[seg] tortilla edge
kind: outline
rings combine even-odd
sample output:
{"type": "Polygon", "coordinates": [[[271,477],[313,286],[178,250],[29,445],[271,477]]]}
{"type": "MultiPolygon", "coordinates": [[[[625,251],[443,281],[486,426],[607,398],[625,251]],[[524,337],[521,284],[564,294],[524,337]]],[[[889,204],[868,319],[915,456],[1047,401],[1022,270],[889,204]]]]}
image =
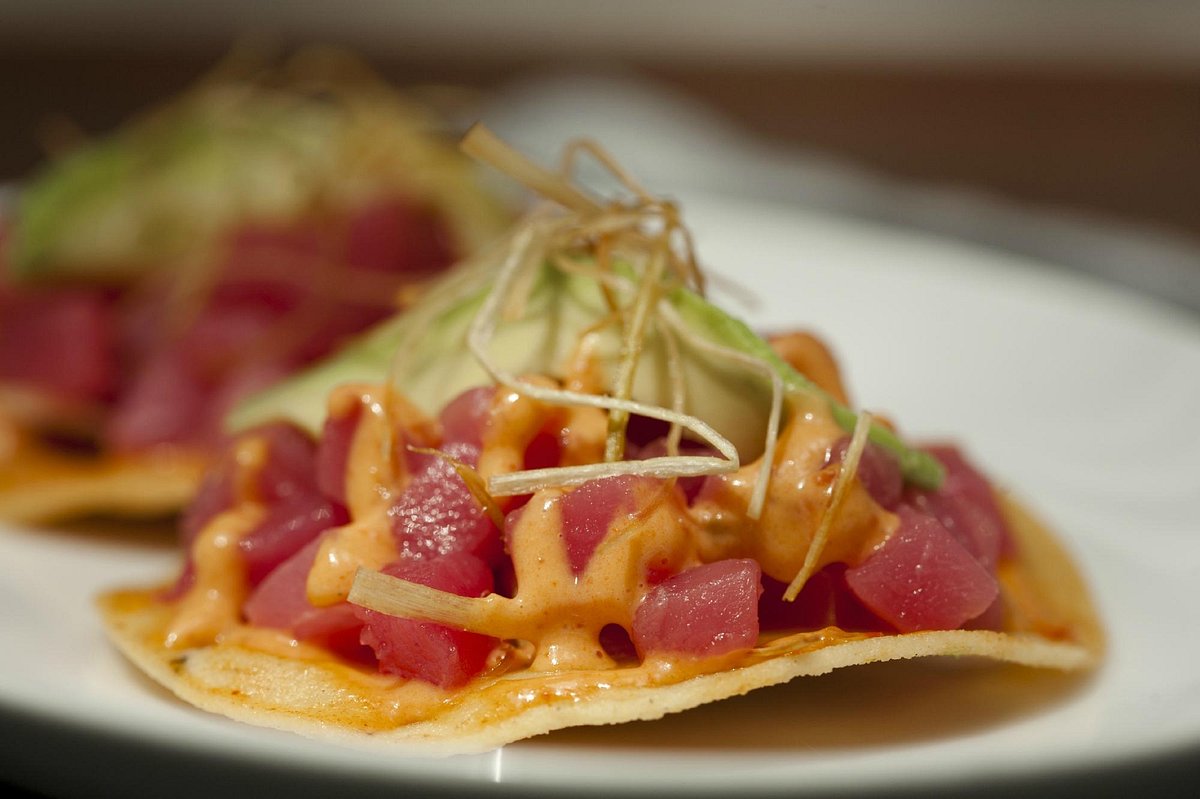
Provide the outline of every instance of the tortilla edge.
{"type": "MultiPolygon", "coordinates": [[[[144,645],[132,630],[138,619],[121,612],[112,600],[116,593],[100,597],[99,604],[109,639],[134,666],[189,705],[241,722],[287,731],[310,738],[417,754],[444,756],[482,752],[567,727],[616,724],[657,718],[805,676],[817,676],[850,666],[921,657],[969,657],[1065,671],[1088,671],[1099,664],[1105,648],[1104,633],[1084,580],[1064,546],[1016,499],[1005,495],[1002,506],[1011,523],[1033,581],[1077,640],[1056,641],[1030,633],[1018,634],[981,630],[930,631],[870,637],[837,643],[803,653],[781,653],[754,664],[695,676],[669,685],[617,687],[605,692],[603,700],[533,705],[490,724],[480,695],[469,695],[454,708],[436,718],[372,733],[287,710],[257,707],[246,696],[224,691],[183,668],[179,653],[144,645]]],[[[248,667],[261,658],[288,661],[272,654],[240,650],[248,667]]],[[[337,679],[332,666],[316,681],[337,679]]],[[[309,663],[306,674],[321,673],[322,667],[309,663]]],[[[294,662],[283,662],[284,671],[298,665],[294,662]]]]}

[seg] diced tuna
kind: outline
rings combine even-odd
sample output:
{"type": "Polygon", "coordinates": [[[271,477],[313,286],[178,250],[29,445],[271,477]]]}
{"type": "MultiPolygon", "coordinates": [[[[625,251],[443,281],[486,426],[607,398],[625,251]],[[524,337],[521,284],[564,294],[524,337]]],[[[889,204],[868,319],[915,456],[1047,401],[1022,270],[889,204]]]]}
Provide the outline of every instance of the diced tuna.
{"type": "MultiPolygon", "coordinates": [[[[421,455],[413,459],[415,471],[409,484],[388,512],[400,552],[412,557],[433,557],[465,551],[493,562],[502,552],[500,532],[480,503],[470,491],[451,463],[433,455],[421,455]]],[[[464,463],[473,464],[478,458],[478,448],[467,444],[449,444],[442,448],[445,454],[464,463]]]]}
{"type": "Polygon", "coordinates": [[[627,475],[619,475],[585,482],[562,497],[561,505],[562,535],[569,565],[575,574],[583,573],[596,548],[619,517],[636,512],[639,506],[638,492],[648,486],[659,485],[659,480],[627,475]]]}
{"type": "Polygon", "coordinates": [[[828,626],[835,626],[843,630],[885,632],[894,631],[891,626],[868,610],[850,589],[845,577],[846,565],[841,563],[832,563],[813,574],[793,601],[789,602],[782,598],[788,585],[764,574],[763,579],[764,590],[759,602],[759,616],[762,630],[816,630],[828,626]]]}
{"type": "Polygon", "coordinates": [[[385,198],[362,209],[350,220],[346,248],[346,260],[352,267],[396,274],[424,274],[447,267],[455,258],[455,249],[448,230],[436,212],[430,209],[416,206],[400,198],[385,198]]]}
{"type": "MultiPolygon", "coordinates": [[[[872,443],[867,443],[863,450],[856,472],[856,476],[870,496],[883,508],[891,510],[898,505],[902,497],[904,485],[903,476],[898,463],[894,457],[884,449],[872,443]]],[[[846,436],[840,439],[831,447],[825,463],[841,463],[849,444],[850,438],[846,436]]]]}
{"type": "Polygon", "coordinates": [[[247,575],[250,585],[255,585],[285,560],[326,530],[347,523],[349,519],[345,509],[315,494],[298,494],[277,501],[270,505],[265,518],[249,533],[239,540],[238,545],[248,570],[247,575]]]}
{"type": "Polygon", "coordinates": [[[257,477],[259,499],[268,505],[266,517],[238,543],[248,568],[251,583],[255,584],[274,568],[326,529],[344,524],[349,520],[344,508],[323,496],[317,486],[317,445],[309,434],[295,425],[284,423],[269,423],[249,432],[265,441],[267,449],[266,458],[257,477]]]}
{"type": "Polygon", "coordinates": [[[230,508],[236,500],[234,488],[235,468],[229,453],[224,453],[223,457],[213,463],[192,500],[182,512],[180,524],[180,541],[184,551],[189,551],[193,542],[207,524],[219,514],[230,508]]]}
{"type": "Polygon", "coordinates": [[[870,610],[902,632],[935,629],[956,629],[968,620],[979,616],[995,601],[999,591],[996,580],[937,519],[901,504],[897,511],[900,521],[899,527],[875,553],[861,564],[846,570],[846,579],[852,591],[870,610]]]}
{"type": "MultiPolygon", "coordinates": [[[[397,290],[409,280],[440,270],[452,261],[454,252],[444,224],[428,209],[414,207],[405,198],[380,198],[350,216],[312,218],[284,225],[255,224],[232,232],[223,243],[195,307],[188,306],[187,324],[179,330],[179,307],[163,292],[146,292],[126,312],[121,355],[126,372],[105,437],[117,449],[131,451],[166,443],[220,446],[221,419],[238,400],[338,347],[345,339],[395,311],[397,290]]],[[[104,336],[86,337],[72,354],[82,356],[104,336]]]]}
{"type": "Polygon", "coordinates": [[[346,505],[346,477],[351,447],[361,418],[363,406],[360,402],[354,402],[337,414],[332,413],[326,417],[317,447],[315,458],[316,483],[322,494],[340,504],[346,505]]]}
{"type": "Polygon", "coordinates": [[[290,630],[303,620],[305,616],[317,610],[307,599],[306,582],[320,544],[320,540],[312,540],[282,563],[262,580],[250,594],[243,606],[243,612],[248,622],[254,625],[290,630]]]}
{"type": "Polygon", "coordinates": [[[635,612],[632,633],[633,642],[642,655],[661,652],[703,656],[715,656],[754,646],[759,634],[758,603],[762,590],[760,566],[753,559],[732,559],[719,561],[692,568],[662,582],[650,590],[635,612]]]}
{"type": "Polygon", "coordinates": [[[958,449],[948,446],[938,446],[927,449],[946,467],[946,477],[937,491],[908,491],[905,497],[906,502],[933,516],[973,554],[987,570],[993,571],[1000,556],[1010,552],[1012,545],[1006,522],[998,506],[989,481],[971,465],[958,449]]]}
{"type": "Polygon", "coordinates": [[[367,660],[370,651],[359,642],[362,622],[352,607],[345,603],[324,607],[315,607],[308,601],[306,587],[307,579],[320,544],[320,538],[312,540],[267,575],[250,594],[242,608],[246,620],[253,625],[289,631],[298,639],[323,646],[344,657],[360,662],[367,660]]]}
{"type": "Polygon", "coordinates": [[[218,514],[245,500],[262,502],[266,507],[266,516],[256,527],[239,540],[238,545],[246,564],[251,585],[256,585],[280,564],[325,530],[346,523],[349,519],[343,506],[323,496],[316,486],[316,446],[306,432],[290,424],[270,423],[243,434],[259,438],[266,444],[266,455],[255,481],[256,495],[248,497],[237,496],[234,488],[239,481],[240,467],[229,448],[214,464],[193,500],[184,511],[181,523],[181,538],[186,552],[205,526],[218,514]]]}
{"type": "MultiPolygon", "coordinates": [[[[364,623],[361,640],[374,651],[382,672],[424,681],[445,688],[460,687],[484,669],[497,640],[480,634],[454,629],[438,624],[394,617],[358,607],[355,612],[364,623]]],[[[462,596],[477,597],[487,595],[492,590],[492,574],[483,561],[467,553],[458,552],[435,558],[404,558],[384,568],[382,573],[462,596]]]]}
{"type": "Polygon", "coordinates": [[[317,446],[312,436],[296,425],[284,422],[272,422],[257,427],[242,435],[260,437],[266,444],[267,454],[257,481],[259,491],[263,500],[269,502],[300,496],[310,496],[318,493],[316,478],[316,458],[317,446]]]}
{"type": "Polygon", "coordinates": [[[0,285],[0,381],[25,383],[36,388],[70,399],[96,401],[104,399],[116,388],[117,376],[115,329],[115,316],[111,301],[102,292],[79,289],[18,291],[0,285]]]}
{"type": "Polygon", "coordinates": [[[131,383],[125,387],[105,425],[104,438],[110,446],[119,451],[132,451],[166,443],[205,443],[212,432],[213,423],[207,399],[212,389],[197,372],[173,350],[163,349],[139,366],[131,383]]]}
{"type": "Polygon", "coordinates": [[[484,429],[487,423],[496,390],[491,386],[482,386],[466,390],[453,399],[444,407],[439,415],[439,422],[443,428],[443,443],[463,443],[482,448],[484,429]]]}

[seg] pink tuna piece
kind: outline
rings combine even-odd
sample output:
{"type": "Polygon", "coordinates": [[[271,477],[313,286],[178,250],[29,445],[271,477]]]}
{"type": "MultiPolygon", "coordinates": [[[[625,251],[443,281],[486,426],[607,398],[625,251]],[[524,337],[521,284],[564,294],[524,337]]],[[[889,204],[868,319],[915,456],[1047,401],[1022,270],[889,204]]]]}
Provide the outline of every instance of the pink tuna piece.
{"type": "MultiPolygon", "coordinates": [[[[856,476],[873,499],[882,507],[889,510],[895,508],[900,502],[903,491],[903,476],[898,463],[894,457],[884,449],[869,442],[863,450],[856,472],[856,476]]],[[[840,439],[830,448],[826,462],[841,464],[851,439],[847,436],[840,439]]]]}
{"type": "Polygon", "coordinates": [[[307,432],[293,424],[282,422],[263,424],[243,435],[260,437],[266,442],[267,456],[258,477],[258,489],[263,499],[269,502],[292,497],[317,494],[316,477],[316,442],[307,432]]]}
{"type": "Polygon", "coordinates": [[[419,207],[399,198],[387,198],[362,209],[350,220],[346,248],[346,262],[356,268],[384,272],[422,274],[442,269],[454,260],[455,250],[450,234],[436,212],[430,209],[419,207]]]}
{"type": "Polygon", "coordinates": [[[575,575],[583,572],[597,547],[620,516],[634,513],[638,507],[638,487],[658,485],[659,480],[628,475],[619,475],[587,481],[563,496],[561,502],[562,535],[569,564],[575,575]]]}
{"type": "Polygon", "coordinates": [[[123,391],[105,425],[103,438],[114,449],[127,452],[165,443],[197,443],[206,441],[212,434],[214,422],[207,399],[210,391],[203,378],[173,351],[164,348],[141,364],[134,379],[123,391]]]}
{"type": "Polygon", "coordinates": [[[247,577],[251,585],[257,584],[284,561],[327,529],[345,524],[350,520],[344,509],[317,495],[305,494],[279,500],[270,506],[264,519],[248,534],[237,542],[247,568],[247,577]]]}
{"type": "Polygon", "coordinates": [[[250,583],[255,584],[282,562],[326,529],[344,524],[349,520],[344,508],[322,496],[317,486],[317,446],[309,434],[294,425],[285,423],[271,423],[255,429],[251,434],[261,437],[267,444],[267,456],[257,479],[259,498],[268,505],[266,518],[238,542],[248,568],[250,583]]]}
{"type": "Polygon", "coordinates": [[[960,450],[950,446],[936,446],[927,449],[946,467],[946,477],[937,491],[909,491],[904,501],[937,518],[989,571],[993,571],[1000,556],[1010,552],[1012,546],[1009,532],[988,480],[963,455],[960,450]]]}
{"type": "Polygon", "coordinates": [[[860,565],[847,569],[846,580],[854,594],[877,615],[902,632],[935,629],[957,629],[967,621],[983,614],[998,596],[999,590],[996,580],[937,519],[902,505],[897,511],[901,525],[880,549],[860,565]]]}
{"type": "Polygon", "coordinates": [[[443,432],[443,442],[447,444],[452,442],[470,444],[476,447],[482,447],[484,429],[487,423],[496,390],[493,386],[482,386],[462,392],[445,406],[439,415],[439,419],[443,432]]]}
{"type": "MultiPolygon", "coordinates": [[[[375,652],[381,672],[424,681],[446,688],[460,687],[483,670],[498,640],[480,634],[454,629],[438,624],[395,617],[358,607],[355,612],[364,623],[361,640],[375,652]]],[[[435,558],[404,558],[385,567],[383,573],[461,596],[479,597],[488,594],[492,587],[492,574],[483,561],[467,553],[459,552],[435,558]]]]}
{"type": "MultiPolygon", "coordinates": [[[[185,329],[178,331],[176,309],[161,296],[147,296],[125,316],[122,358],[129,368],[130,383],[119,388],[106,439],[119,450],[130,451],[170,442],[212,447],[220,444],[220,420],[236,401],[338,347],[345,339],[395,311],[394,291],[410,279],[441,270],[453,260],[453,249],[445,227],[431,210],[415,207],[401,198],[383,198],[346,217],[315,218],[284,225],[252,225],[233,232],[224,241],[207,290],[185,329]]],[[[81,355],[88,347],[76,346],[81,355]]]]}
{"type": "Polygon", "coordinates": [[[219,288],[184,331],[164,336],[164,328],[171,329],[172,321],[161,317],[167,301],[158,296],[149,308],[135,308],[126,319],[125,361],[130,365],[127,383],[120,390],[105,436],[118,449],[130,451],[165,443],[185,442],[196,445],[215,446],[221,439],[221,414],[249,392],[270,384],[298,364],[275,352],[263,353],[260,343],[269,339],[287,310],[273,307],[272,301],[258,297],[226,300],[219,288]]]}
{"type": "MultiPolygon", "coordinates": [[[[251,498],[266,504],[266,517],[239,541],[238,545],[248,569],[248,579],[254,586],[281,563],[326,529],[346,523],[349,517],[341,505],[324,497],[316,487],[315,468],[316,453],[314,441],[304,431],[290,424],[272,423],[249,431],[244,435],[261,438],[266,443],[266,457],[256,480],[256,496],[251,498]]],[[[239,467],[230,448],[214,465],[193,500],[184,511],[181,526],[182,545],[189,551],[196,537],[213,518],[244,498],[234,496],[239,467]]]]}
{"type": "MultiPolygon", "coordinates": [[[[271,423],[246,432],[243,436],[261,437],[266,443],[266,460],[256,482],[258,498],[269,504],[294,496],[313,496],[317,494],[314,475],[315,445],[305,432],[292,425],[281,423],[271,423]]],[[[183,546],[188,549],[202,528],[215,516],[231,507],[241,498],[233,495],[239,467],[234,457],[236,442],[232,442],[214,462],[193,499],[184,510],[181,526],[183,546]]]]}
{"type": "Polygon", "coordinates": [[[342,505],[346,505],[346,475],[350,452],[359,422],[362,417],[363,405],[359,402],[355,402],[338,414],[331,414],[326,417],[316,451],[315,477],[317,485],[322,494],[342,505]]]}
{"type": "Polygon", "coordinates": [[[219,514],[230,508],[235,501],[234,482],[235,475],[231,457],[224,457],[212,465],[203,480],[195,496],[183,511],[180,523],[180,542],[183,549],[189,551],[196,538],[207,524],[219,514]]]}
{"type": "Polygon", "coordinates": [[[699,656],[715,656],[754,646],[759,633],[758,602],[762,589],[759,563],[751,559],[729,559],[702,565],[677,574],[652,588],[635,612],[632,639],[642,656],[656,652],[678,653],[699,656]]]}
{"type": "Polygon", "coordinates": [[[324,607],[313,606],[308,600],[306,588],[307,578],[320,544],[318,538],[311,541],[267,575],[250,594],[243,606],[243,613],[250,624],[290,631],[297,639],[324,646],[344,657],[360,662],[371,661],[370,652],[359,640],[362,624],[353,607],[345,603],[324,607]]]}
{"type": "MultiPolygon", "coordinates": [[[[388,512],[401,554],[416,557],[434,557],[459,552],[467,552],[492,561],[500,555],[502,549],[500,532],[480,503],[471,493],[452,465],[441,458],[430,455],[420,455],[412,460],[415,470],[412,480],[388,512]]],[[[466,444],[448,444],[442,449],[448,456],[472,465],[478,458],[479,448],[466,444]]]]}
{"type": "Polygon", "coordinates": [[[895,630],[864,606],[847,585],[845,563],[832,563],[813,574],[793,601],[788,602],[783,597],[787,584],[764,575],[763,580],[764,590],[759,602],[759,616],[762,630],[802,629],[813,630],[833,625],[843,630],[889,632],[895,630]]]}
{"type": "Polygon", "coordinates": [[[36,388],[71,399],[102,400],[116,388],[117,372],[114,314],[111,301],[98,291],[76,290],[47,290],[19,291],[0,286],[0,381],[26,383],[36,388]]]}
{"type": "Polygon", "coordinates": [[[290,630],[307,615],[317,610],[307,599],[306,582],[320,544],[319,538],[311,541],[276,568],[257,585],[243,605],[243,612],[249,622],[254,625],[290,630]]]}

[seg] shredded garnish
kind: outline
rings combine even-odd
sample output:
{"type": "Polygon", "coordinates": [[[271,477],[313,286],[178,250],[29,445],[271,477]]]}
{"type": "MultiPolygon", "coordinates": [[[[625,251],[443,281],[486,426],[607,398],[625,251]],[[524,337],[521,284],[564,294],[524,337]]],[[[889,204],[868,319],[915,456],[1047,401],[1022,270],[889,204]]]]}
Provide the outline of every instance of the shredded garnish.
{"type": "Polygon", "coordinates": [[[517,231],[511,251],[495,278],[493,289],[485,299],[469,330],[467,342],[473,355],[494,381],[512,390],[548,404],[592,407],[638,414],[680,425],[713,446],[725,458],[692,458],[680,463],[678,458],[663,458],[640,461],[625,461],[541,470],[494,476],[489,481],[488,489],[493,495],[502,496],[526,492],[530,486],[574,485],[590,479],[617,474],[637,474],[664,477],[712,474],[736,470],[740,464],[736,447],[701,419],[664,408],[617,397],[596,395],[536,385],[500,370],[491,357],[488,348],[501,314],[501,309],[513,283],[523,267],[530,262],[530,245],[537,239],[534,232],[540,219],[536,217],[517,231]]]}
{"type": "Polygon", "coordinates": [[[815,570],[819,558],[823,551],[838,512],[856,473],[863,452],[866,446],[873,421],[870,413],[862,411],[859,415],[853,432],[834,482],[830,489],[830,501],[826,508],[817,531],[811,540],[803,566],[788,586],[784,594],[784,600],[793,601],[815,570]]]}
{"type": "Polygon", "coordinates": [[[496,497],[522,493],[544,487],[575,485],[598,477],[627,474],[668,478],[727,473],[741,465],[736,447],[710,425],[687,413],[676,339],[682,338],[711,353],[719,353],[768,377],[774,393],[766,444],[767,462],[750,508],[753,515],[761,513],[782,403],[782,383],[766,362],[701,340],[676,319],[667,319],[665,295],[681,285],[702,294],[704,277],[695,262],[692,240],[673,204],[653,197],[598,146],[586,140],[574,143],[564,157],[563,174],[554,173],[529,161],[478,124],[465,137],[462,148],[574,213],[556,216],[547,211],[533,214],[516,230],[490,291],[473,321],[466,341],[472,354],[496,383],[545,403],[595,407],[609,411],[610,422],[604,463],[526,471],[490,477],[487,490],[496,497]],[[488,347],[501,321],[519,318],[525,307],[535,271],[546,266],[595,277],[621,328],[622,348],[613,383],[603,395],[535,385],[503,371],[490,355],[488,347]],[[633,400],[633,384],[641,354],[651,334],[665,338],[672,400],[670,409],[633,400]],[[567,175],[578,153],[590,154],[632,192],[633,201],[602,206],[573,184],[567,175]],[[625,426],[632,413],[668,422],[671,427],[667,456],[636,461],[624,460],[625,426]],[[677,443],[685,432],[710,445],[720,456],[679,456],[677,443]]]}
{"type": "Polygon", "coordinates": [[[555,201],[567,208],[584,214],[600,212],[600,206],[565,179],[563,175],[542,168],[508,145],[481,124],[476,124],[469,129],[461,141],[461,149],[467,154],[488,162],[494,167],[535,191],[542,196],[555,201]]]}
{"type": "MultiPolygon", "coordinates": [[[[643,346],[646,339],[650,312],[657,301],[665,259],[662,250],[665,240],[655,249],[639,287],[632,312],[626,326],[624,339],[622,343],[622,358],[616,378],[613,395],[626,400],[632,396],[633,383],[643,346]]],[[[605,460],[610,462],[622,460],[624,455],[625,433],[629,416],[627,412],[616,410],[609,413],[609,430],[606,442],[605,460]]]]}
{"type": "Polygon", "coordinates": [[[682,337],[695,347],[742,364],[749,369],[761,372],[771,382],[772,396],[763,453],[760,459],[759,476],[747,508],[747,515],[752,519],[758,519],[761,515],[774,463],[774,453],[781,421],[784,387],[782,379],[776,370],[767,362],[738,350],[717,344],[708,339],[693,332],[678,316],[669,304],[663,302],[659,310],[663,319],[682,337]]]}
{"type": "Polygon", "coordinates": [[[397,617],[433,622],[464,630],[502,638],[520,638],[528,632],[518,613],[514,613],[515,600],[493,593],[481,598],[464,597],[368,569],[360,566],[356,571],[347,599],[349,603],[397,617]]]}

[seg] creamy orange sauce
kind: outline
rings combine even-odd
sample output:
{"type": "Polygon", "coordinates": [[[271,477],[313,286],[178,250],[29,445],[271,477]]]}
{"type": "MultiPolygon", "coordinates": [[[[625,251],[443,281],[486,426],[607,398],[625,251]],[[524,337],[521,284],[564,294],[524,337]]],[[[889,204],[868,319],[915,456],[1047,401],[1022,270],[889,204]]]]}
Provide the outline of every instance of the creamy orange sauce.
{"type": "Polygon", "coordinates": [[[573,667],[523,668],[524,662],[505,647],[494,665],[462,690],[448,691],[426,683],[385,675],[340,661],[323,648],[299,642],[283,631],[241,625],[227,628],[218,640],[203,648],[187,651],[164,650],[160,643],[172,617],[171,607],[158,602],[153,591],[129,591],[107,595],[105,603],[126,618],[137,620],[136,634],[149,651],[154,651],[176,679],[206,694],[231,693],[248,709],[290,713],[312,720],[365,731],[384,731],[453,714],[460,705],[470,705],[470,716],[459,721],[466,731],[485,729],[535,708],[566,702],[584,702],[618,689],[673,685],[701,675],[727,671],[791,654],[802,654],[870,635],[830,629],[779,636],[752,649],[708,659],[655,655],[644,662],[615,668],[601,659],[575,658],[573,667]]]}
{"type": "MultiPolygon", "coordinates": [[[[748,557],[758,560],[766,574],[789,583],[802,567],[812,539],[829,504],[838,466],[823,466],[829,449],[845,433],[828,415],[794,414],[780,435],[763,513],[757,521],[748,517],[746,510],[758,476],[758,463],[746,464],[739,471],[711,479],[691,510],[700,530],[701,557],[708,562],[725,558],[748,557]]],[[[898,520],[877,505],[858,482],[854,481],[837,515],[830,537],[817,563],[816,569],[833,562],[859,563],[887,539],[896,526],[898,520]]]]}
{"type": "MultiPolygon", "coordinates": [[[[523,469],[526,449],[533,440],[545,427],[558,410],[526,396],[502,387],[496,392],[483,431],[482,450],[479,457],[478,472],[484,480],[496,475],[512,473],[523,469]]],[[[552,381],[539,377],[525,377],[531,382],[546,386],[553,385],[552,381]]]]}
{"type": "Polygon", "coordinates": [[[336,390],[330,398],[330,415],[345,416],[359,406],[359,419],[348,454],[345,491],[352,522],[325,535],[319,547],[307,584],[308,599],[316,606],[327,606],[346,600],[358,566],[377,570],[400,556],[386,515],[392,501],[408,482],[405,453],[396,442],[425,447],[432,446],[439,436],[437,424],[404,397],[378,386],[346,385],[336,390]]]}
{"type": "Polygon", "coordinates": [[[349,593],[357,568],[361,566],[373,570],[378,570],[398,557],[399,553],[385,509],[372,512],[369,516],[338,528],[325,535],[318,549],[306,586],[309,601],[316,606],[327,606],[345,600],[349,593]]]}
{"type": "Polygon", "coordinates": [[[511,554],[518,581],[515,599],[525,637],[537,643],[537,653],[531,668],[541,670],[610,667],[615,665],[598,642],[602,627],[611,623],[630,629],[634,611],[648,590],[647,567],[650,563],[668,572],[699,564],[695,551],[695,537],[684,506],[675,492],[663,489],[639,496],[636,511],[617,518],[581,573],[576,576],[569,563],[562,537],[561,504],[563,489],[548,489],[535,493],[511,531],[511,554]]]}
{"type": "Polygon", "coordinates": [[[802,331],[795,331],[769,337],[768,342],[778,355],[797,371],[806,377],[844,405],[849,405],[849,398],[836,360],[824,342],[813,334],[802,331]]]}
{"type": "Polygon", "coordinates": [[[164,638],[164,644],[169,648],[186,648],[211,642],[228,628],[239,624],[241,606],[248,594],[244,563],[238,548],[238,542],[243,535],[254,529],[264,515],[264,507],[247,502],[217,516],[202,532],[192,548],[195,570],[195,582],[176,606],[175,617],[164,638]]]}
{"type": "MultiPolygon", "coordinates": [[[[753,651],[699,663],[695,658],[654,657],[635,669],[613,661],[600,642],[601,629],[612,623],[631,630],[634,612],[650,588],[648,573],[676,573],[704,562],[733,557],[754,557],[776,579],[790,580],[803,563],[811,537],[825,511],[837,467],[823,467],[828,447],[845,433],[832,420],[821,414],[795,413],[781,435],[765,512],[757,521],[745,514],[759,467],[754,463],[714,481],[691,509],[669,482],[640,485],[634,512],[619,514],[579,575],[572,572],[562,534],[561,501],[568,489],[551,487],[534,493],[509,531],[508,547],[516,576],[515,596],[481,598],[495,632],[513,641],[496,652],[495,673],[540,674],[622,672],[622,679],[654,684],[755,659],[753,651]]],[[[345,601],[358,566],[378,570],[399,556],[386,511],[407,482],[402,459],[390,446],[393,441],[436,443],[437,425],[400,398],[390,399],[381,387],[347,386],[330,397],[331,413],[346,414],[358,402],[361,415],[352,440],[345,487],[353,521],[325,534],[307,582],[309,600],[318,607],[345,601]]],[[[235,540],[257,523],[257,507],[248,493],[242,505],[215,520],[195,544],[197,584],[176,607],[168,633],[172,647],[187,647],[214,641],[299,658],[321,657],[321,650],[274,629],[258,631],[239,623],[239,609],[247,594],[235,540]]],[[[479,471],[486,476],[520,470],[528,444],[542,431],[558,431],[564,462],[597,462],[603,451],[608,415],[595,408],[568,409],[552,407],[503,389],[495,397],[485,426],[479,471]]],[[[852,488],[821,561],[857,562],[887,538],[895,519],[877,507],[861,487],[852,488]]],[[[246,444],[246,473],[254,472],[251,446],[246,444]]]]}
{"type": "Polygon", "coordinates": [[[195,575],[193,583],[176,605],[174,617],[164,636],[165,647],[180,649],[209,643],[229,628],[238,624],[241,617],[241,607],[248,594],[245,564],[238,547],[241,538],[254,529],[264,516],[266,509],[258,500],[255,480],[265,461],[266,449],[261,439],[247,438],[237,444],[234,454],[236,465],[233,507],[217,515],[199,534],[191,549],[195,575]]]}
{"type": "Polygon", "coordinates": [[[352,412],[357,404],[360,416],[346,464],[345,491],[348,509],[353,519],[367,516],[380,506],[387,506],[394,494],[402,491],[407,482],[405,446],[432,447],[441,438],[437,423],[404,397],[381,386],[349,384],[335,389],[329,401],[330,415],[340,417],[352,412]]]}

